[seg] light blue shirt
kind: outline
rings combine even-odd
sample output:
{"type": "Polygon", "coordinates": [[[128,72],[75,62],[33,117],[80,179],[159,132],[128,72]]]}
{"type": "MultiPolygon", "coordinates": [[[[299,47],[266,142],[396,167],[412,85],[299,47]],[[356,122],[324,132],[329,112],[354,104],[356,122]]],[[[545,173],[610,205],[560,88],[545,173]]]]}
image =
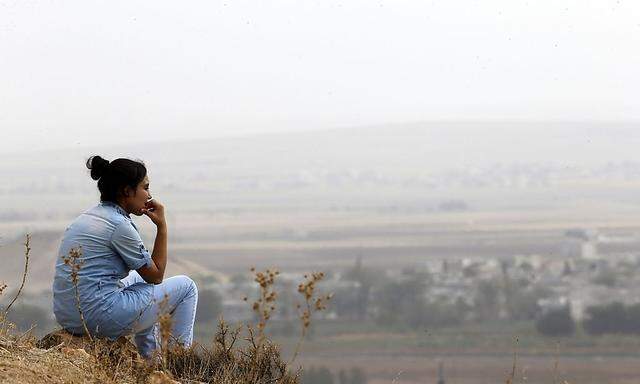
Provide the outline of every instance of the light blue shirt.
{"type": "Polygon", "coordinates": [[[153,299],[153,284],[138,283],[133,287],[127,287],[127,293],[120,280],[127,276],[130,271],[152,263],[150,255],[143,243],[138,230],[131,218],[119,205],[111,202],[103,202],[89,209],[76,218],[66,230],[59,249],[53,286],[53,309],[57,320],[61,326],[73,333],[84,333],[77,305],[75,288],[71,276],[71,267],[64,263],[63,256],[68,256],[71,248],[79,248],[81,252],[80,259],[83,263],[78,273],[78,295],[82,311],[89,330],[93,333],[97,328],[97,334],[108,332],[113,323],[121,324],[131,322],[153,299]]]}

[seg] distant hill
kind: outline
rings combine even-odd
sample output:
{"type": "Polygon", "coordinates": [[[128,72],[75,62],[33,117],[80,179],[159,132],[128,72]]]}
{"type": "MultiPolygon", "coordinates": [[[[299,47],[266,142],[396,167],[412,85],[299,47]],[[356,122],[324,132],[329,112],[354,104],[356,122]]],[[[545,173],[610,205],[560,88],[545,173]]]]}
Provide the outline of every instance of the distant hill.
{"type": "MultiPolygon", "coordinates": [[[[375,189],[371,196],[387,191],[397,191],[418,196],[430,193],[444,195],[455,189],[471,193],[489,188],[512,189],[546,187],[569,181],[588,180],[591,185],[599,180],[640,181],[640,157],[636,149],[640,146],[640,131],[636,123],[540,122],[431,122],[281,133],[211,139],[187,139],[183,141],[137,143],[116,147],[73,148],[17,154],[0,164],[0,176],[13,182],[0,185],[0,195],[27,208],[41,207],[50,211],[75,205],[76,211],[97,198],[95,183],[89,179],[84,163],[87,156],[97,153],[109,158],[126,157],[143,159],[149,166],[153,190],[176,204],[183,204],[186,194],[208,197],[224,204],[243,204],[258,201],[276,202],[306,195],[341,196],[375,189]],[[45,197],[55,197],[61,203],[52,207],[45,197]]],[[[0,218],[20,218],[30,214],[13,204],[0,207],[0,218]]]]}

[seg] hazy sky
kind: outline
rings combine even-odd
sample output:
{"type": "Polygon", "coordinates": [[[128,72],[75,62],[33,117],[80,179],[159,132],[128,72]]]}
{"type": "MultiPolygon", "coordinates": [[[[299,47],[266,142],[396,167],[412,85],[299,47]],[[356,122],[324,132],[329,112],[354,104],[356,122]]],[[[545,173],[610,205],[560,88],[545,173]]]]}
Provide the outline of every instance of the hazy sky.
{"type": "Polygon", "coordinates": [[[298,0],[288,1],[108,1],[78,0],[56,1],[0,0],[0,151],[57,146],[90,145],[259,132],[444,119],[539,119],[618,120],[640,119],[640,1],[451,1],[298,0]]]}

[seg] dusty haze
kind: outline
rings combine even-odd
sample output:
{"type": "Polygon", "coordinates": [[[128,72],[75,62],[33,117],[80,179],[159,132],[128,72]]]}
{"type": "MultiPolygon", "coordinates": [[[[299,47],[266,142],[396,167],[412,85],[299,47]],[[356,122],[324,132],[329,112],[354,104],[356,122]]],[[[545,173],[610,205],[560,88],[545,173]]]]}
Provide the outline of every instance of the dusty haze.
{"type": "Polygon", "coordinates": [[[81,145],[121,144],[275,131],[292,131],[440,120],[523,120],[626,121],[640,118],[638,100],[640,53],[636,48],[640,43],[640,4],[633,1],[561,1],[547,2],[501,1],[480,2],[466,1],[429,2],[417,1],[279,1],[260,4],[250,1],[197,1],[183,7],[169,2],[139,3],[109,3],[73,0],[63,4],[40,1],[5,1],[0,1],[0,106],[0,153],[81,145]]]}
{"type": "MultiPolygon", "coordinates": [[[[166,204],[169,236],[169,275],[186,274],[197,280],[209,318],[197,320],[196,337],[209,343],[216,316],[251,322],[251,313],[242,297],[255,291],[248,268],[278,267],[282,272],[282,308],[295,308],[286,290],[311,270],[328,272],[322,288],[337,294],[325,316],[318,316],[301,361],[306,368],[326,367],[335,375],[358,368],[369,378],[368,384],[436,382],[438,362],[443,361],[447,383],[505,382],[517,336],[520,341],[517,382],[638,383],[639,328],[608,329],[603,335],[589,327],[590,311],[620,301],[629,315],[615,315],[615,326],[640,313],[640,98],[636,97],[640,84],[640,2],[631,1],[283,1],[107,2],[74,0],[62,2],[0,0],[0,281],[16,289],[21,271],[24,234],[33,234],[31,264],[26,289],[13,318],[23,330],[38,322],[38,333],[56,326],[51,313],[51,283],[60,239],[71,220],[98,202],[99,193],[84,164],[89,156],[140,158],[148,165],[152,196],[166,204]],[[540,329],[539,320],[559,309],[575,327],[561,337],[540,329]],[[550,369],[559,360],[559,373],[550,369]]],[[[268,330],[287,352],[293,345],[291,311],[281,310],[268,330]]],[[[133,217],[147,246],[152,246],[156,230],[146,217],[133,217]]],[[[302,384],[317,384],[308,375],[302,384]]]]}

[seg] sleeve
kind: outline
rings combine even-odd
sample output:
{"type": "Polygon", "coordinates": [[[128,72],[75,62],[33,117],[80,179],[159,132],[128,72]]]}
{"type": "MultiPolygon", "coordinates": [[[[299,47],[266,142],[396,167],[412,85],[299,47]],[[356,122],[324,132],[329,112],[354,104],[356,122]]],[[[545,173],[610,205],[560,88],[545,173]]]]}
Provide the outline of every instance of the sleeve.
{"type": "Polygon", "coordinates": [[[146,265],[150,266],[152,262],[151,256],[145,247],[138,231],[134,226],[133,223],[125,220],[116,227],[111,239],[111,244],[115,250],[131,270],[136,270],[146,265]]]}

